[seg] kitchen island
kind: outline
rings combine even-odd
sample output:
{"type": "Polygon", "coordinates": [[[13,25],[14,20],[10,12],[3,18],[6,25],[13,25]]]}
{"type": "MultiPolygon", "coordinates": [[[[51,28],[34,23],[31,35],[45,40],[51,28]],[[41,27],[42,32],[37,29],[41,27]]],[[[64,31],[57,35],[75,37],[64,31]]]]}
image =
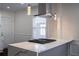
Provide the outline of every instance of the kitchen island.
{"type": "Polygon", "coordinates": [[[8,55],[11,56],[18,56],[16,55],[21,56],[67,56],[69,51],[69,45],[72,40],[69,40],[65,39],[67,40],[64,39],[62,40],[57,40],[54,42],[43,44],[41,44],[29,42],[25,41],[27,42],[22,42],[11,44],[8,45],[8,55]]]}

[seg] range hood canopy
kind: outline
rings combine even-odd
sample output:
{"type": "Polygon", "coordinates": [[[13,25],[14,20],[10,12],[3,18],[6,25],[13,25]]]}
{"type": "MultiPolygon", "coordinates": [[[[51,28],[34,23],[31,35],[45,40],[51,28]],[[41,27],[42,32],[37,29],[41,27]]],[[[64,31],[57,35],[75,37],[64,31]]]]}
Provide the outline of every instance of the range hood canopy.
{"type": "Polygon", "coordinates": [[[38,15],[34,15],[37,16],[51,17],[55,15],[52,13],[52,4],[50,3],[45,4],[47,3],[39,3],[38,6],[38,15]]]}

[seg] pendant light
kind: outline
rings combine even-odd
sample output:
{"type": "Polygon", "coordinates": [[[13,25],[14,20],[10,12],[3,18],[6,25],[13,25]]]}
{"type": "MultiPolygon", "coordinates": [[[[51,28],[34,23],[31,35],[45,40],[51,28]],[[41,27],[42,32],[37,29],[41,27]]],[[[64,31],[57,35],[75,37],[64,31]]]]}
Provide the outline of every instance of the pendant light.
{"type": "Polygon", "coordinates": [[[58,19],[57,18],[56,12],[54,15],[54,20],[58,19]]]}
{"type": "Polygon", "coordinates": [[[32,5],[28,4],[27,9],[27,15],[31,15],[31,6],[32,5]]]}

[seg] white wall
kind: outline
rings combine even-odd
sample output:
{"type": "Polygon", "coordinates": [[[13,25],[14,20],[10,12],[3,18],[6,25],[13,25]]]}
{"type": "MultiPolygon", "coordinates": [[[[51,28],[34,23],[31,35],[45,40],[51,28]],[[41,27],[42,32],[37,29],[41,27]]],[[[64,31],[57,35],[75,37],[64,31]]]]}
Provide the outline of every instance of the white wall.
{"type": "Polygon", "coordinates": [[[34,15],[38,14],[38,7],[36,6],[34,7],[32,7],[32,14],[33,15],[28,16],[27,14],[27,10],[26,9],[24,10],[17,11],[15,14],[15,23],[14,21],[15,27],[14,25],[15,31],[14,29],[15,33],[15,42],[19,42],[26,41],[32,39],[32,21],[34,16],[31,16],[34,15]]]}
{"type": "MultiPolygon", "coordinates": [[[[54,19],[54,17],[49,17],[51,18],[47,18],[47,29],[46,27],[47,33],[47,37],[50,38],[57,39],[57,20],[54,19]]],[[[54,14],[55,13],[57,8],[57,4],[52,4],[51,9],[52,7],[51,11],[52,10],[51,12],[54,14]]]]}
{"type": "Polygon", "coordinates": [[[46,30],[48,32],[46,34],[48,38],[58,39],[57,38],[57,21],[52,18],[48,18],[50,19],[47,19],[47,26],[46,30]]]}
{"type": "Polygon", "coordinates": [[[10,44],[14,42],[14,13],[13,12],[5,11],[1,11],[1,22],[2,30],[4,38],[4,40],[6,44],[5,44],[7,47],[7,44],[10,44]]]}
{"type": "MultiPolygon", "coordinates": [[[[62,36],[64,39],[68,39],[72,38],[73,40],[74,36],[74,33],[75,35],[74,30],[73,20],[76,20],[71,17],[73,17],[73,13],[72,13],[74,8],[72,8],[71,4],[62,4],[62,33],[63,31],[62,36]]],[[[75,16],[76,16],[76,15],[75,14],[75,16]]]]}
{"type": "Polygon", "coordinates": [[[62,38],[65,39],[78,39],[79,41],[79,25],[78,27],[79,23],[79,4],[62,4],[61,9],[62,12],[60,13],[61,17],[60,15],[61,19],[60,17],[61,21],[61,22],[62,27],[61,25],[62,30],[61,28],[62,32],[62,38]]]}
{"type": "Polygon", "coordinates": [[[32,20],[33,16],[28,16],[26,12],[27,11],[18,11],[17,13],[16,11],[15,20],[15,42],[19,42],[26,41],[32,38],[32,20]]]}

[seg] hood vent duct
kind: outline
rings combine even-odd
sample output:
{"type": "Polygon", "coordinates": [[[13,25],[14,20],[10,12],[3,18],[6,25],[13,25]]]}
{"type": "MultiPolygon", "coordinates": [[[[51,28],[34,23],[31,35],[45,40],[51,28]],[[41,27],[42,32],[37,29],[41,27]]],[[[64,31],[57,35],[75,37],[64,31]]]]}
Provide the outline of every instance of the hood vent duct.
{"type": "Polygon", "coordinates": [[[37,16],[51,17],[55,15],[52,13],[52,4],[50,3],[45,4],[47,3],[39,3],[38,6],[38,15],[34,15],[37,16]]]}
{"type": "Polygon", "coordinates": [[[42,15],[46,14],[46,4],[44,3],[39,3],[38,6],[38,15],[42,15]]]}

